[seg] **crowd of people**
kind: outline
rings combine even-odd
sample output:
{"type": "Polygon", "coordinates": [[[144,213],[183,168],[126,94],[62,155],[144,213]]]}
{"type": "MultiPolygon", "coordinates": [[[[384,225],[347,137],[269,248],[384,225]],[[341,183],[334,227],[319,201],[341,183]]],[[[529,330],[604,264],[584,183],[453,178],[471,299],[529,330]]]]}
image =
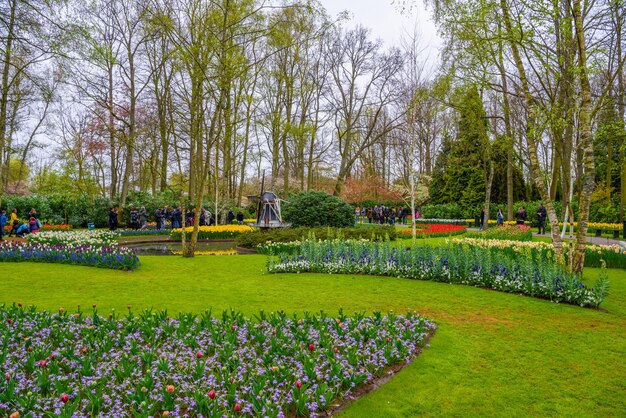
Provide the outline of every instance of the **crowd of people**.
{"type": "MultiPolygon", "coordinates": [[[[545,229],[547,217],[547,212],[545,208],[540,202],[538,208],[536,215],[537,219],[538,234],[545,234],[546,230],[545,229]]],[[[527,210],[523,207],[519,207],[515,215],[515,220],[517,225],[525,225],[528,217],[527,210]]],[[[499,226],[504,224],[504,215],[501,208],[499,208],[496,217],[496,225],[499,226]]],[[[484,208],[481,212],[480,221],[480,229],[483,230],[484,220],[486,219],[485,214],[484,208]]]]}
{"type": "Polygon", "coordinates": [[[28,214],[26,222],[22,222],[19,218],[17,209],[13,209],[9,217],[8,218],[5,210],[0,211],[0,242],[4,239],[5,228],[8,224],[11,228],[7,237],[15,236],[18,237],[22,237],[27,234],[32,233],[37,233],[42,226],[36,211],[33,207],[28,214]]]}
{"type": "MultiPolygon", "coordinates": [[[[402,224],[407,224],[411,211],[408,207],[396,207],[390,208],[383,205],[371,207],[356,207],[354,214],[356,223],[385,224],[393,225],[397,223],[402,224]]],[[[5,227],[10,226],[8,237],[14,236],[21,237],[29,233],[37,233],[42,226],[35,209],[33,207],[28,214],[25,222],[19,219],[17,209],[13,209],[8,216],[6,210],[0,211],[0,241],[4,239],[5,227]]],[[[196,214],[195,207],[184,210],[180,207],[170,207],[156,208],[153,218],[158,231],[167,227],[176,228],[186,227],[194,225],[196,214]]],[[[130,211],[130,218],[127,226],[133,229],[146,229],[148,225],[149,214],[144,206],[138,208],[132,207],[130,211]]],[[[536,215],[537,220],[538,234],[545,234],[546,230],[547,211],[540,202],[536,215]]],[[[216,225],[215,216],[208,210],[202,207],[199,217],[199,226],[205,226],[216,225]]],[[[111,231],[115,231],[119,226],[119,217],[118,208],[112,207],[108,214],[108,226],[111,231]]],[[[240,209],[236,214],[230,209],[226,215],[226,224],[231,224],[236,220],[238,225],[242,225],[244,221],[244,214],[240,209]]],[[[519,207],[515,215],[516,224],[525,225],[528,216],[525,207],[519,207]]],[[[495,218],[498,225],[504,225],[504,215],[500,207],[495,218]]],[[[480,228],[482,228],[485,217],[485,212],[483,208],[480,218],[480,228]]],[[[417,220],[421,217],[420,211],[416,210],[414,215],[417,220]]]]}
{"type": "MultiPolygon", "coordinates": [[[[193,226],[196,218],[196,212],[195,208],[189,208],[183,211],[182,207],[164,207],[156,209],[153,217],[148,214],[145,207],[140,208],[132,207],[130,210],[128,227],[135,230],[147,229],[149,217],[153,219],[157,230],[165,229],[169,225],[172,229],[193,226]]],[[[207,226],[216,225],[216,218],[209,210],[202,208],[199,215],[199,226],[207,226]]],[[[114,207],[110,209],[108,216],[108,226],[111,231],[115,231],[119,226],[119,215],[118,208],[114,207]]],[[[244,215],[241,210],[235,215],[234,210],[229,210],[226,216],[226,222],[231,225],[236,218],[238,225],[243,225],[244,215]]]]}
{"type": "MultiPolygon", "coordinates": [[[[383,205],[371,207],[355,207],[355,223],[365,223],[386,224],[393,225],[397,223],[402,224],[407,224],[411,211],[408,207],[397,207],[390,208],[383,205]]],[[[418,209],[415,213],[415,218],[417,219],[421,216],[418,209]]]]}

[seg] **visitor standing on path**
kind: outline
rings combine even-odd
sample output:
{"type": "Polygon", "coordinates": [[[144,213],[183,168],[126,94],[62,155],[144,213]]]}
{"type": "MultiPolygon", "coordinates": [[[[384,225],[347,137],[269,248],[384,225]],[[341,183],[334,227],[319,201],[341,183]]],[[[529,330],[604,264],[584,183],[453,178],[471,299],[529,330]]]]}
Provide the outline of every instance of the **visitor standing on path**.
{"type": "Polygon", "coordinates": [[[504,221],[504,218],[503,213],[501,208],[499,208],[496,217],[497,222],[497,226],[502,226],[504,221]]]}
{"type": "Polygon", "coordinates": [[[139,210],[138,212],[140,228],[143,229],[145,229],[147,224],[147,212],[144,206],[142,206],[139,210]]]}
{"type": "Polygon", "coordinates": [[[517,212],[516,215],[516,224],[519,225],[523,225],[525,224],[526,214],[523,208],[524,207],[520,207],[517,212]]]}
{"type": "Polygon", "coordinates": [[[480,225],[479,231],[484,229],[485,215],[485,210],[484,207],[481,211],[480,220],[479,226],[480,225]]]}
{"type": "Polygon", "coordinates": [[[162,229],[164,224],[163,219],[164,221],[164,215],[162,210],[160,209],[162,208],[157,208],[155,212],[156,229],[159,230],[161,230],[162,229]]]}
{"type": "Polygon", "coordinates": [[[111,208],[108,215],[108,219],[109,229],[110,231],[114,231],[117,229],[118,223],[118,213],[116,209],[117,208],[111,208]]]}
{"type": "Polygon", "coordinates": [[[38,233],[39,229],[39,222],[36,218],[32,217],[30,217],[29,224],[29,231],[31,234],[34,233],[38,233]]]}
{"type": "Polygon", "coordinates": [[[547,216],[547,212],[545,208],[543,207],[541,203],[540,202],[539,207],[537,212],[538,224],[538,234],[545,234],[545,224],[547,216]]]}

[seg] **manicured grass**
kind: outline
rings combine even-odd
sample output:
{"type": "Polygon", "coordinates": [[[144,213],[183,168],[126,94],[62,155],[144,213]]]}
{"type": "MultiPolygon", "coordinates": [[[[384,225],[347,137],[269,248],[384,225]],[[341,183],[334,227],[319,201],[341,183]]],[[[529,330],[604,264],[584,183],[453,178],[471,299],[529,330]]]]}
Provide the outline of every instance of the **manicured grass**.
{"type": "MultiPolygon", "coordinates": [[[[0,263],[3,279],[0,283],[0,302],[34,304],[40,309],[55,310],[61,307],[72,310],[79,303],[84,311],[96,303],[101,315],[113,308],[123,312],[129,303],[135,312],[142,308],[167,309],[171,312],[212,310],[216,312],[233,307],[249,315],[261,310],[320,311],[335,313],[341,305],[347,312],[396,311],[417,310],[435,321],[440,326],[428,349],[414,362],[379,389],[354,403],[341,414],[350,417],[460,416],[623,416],[626,406],[626,270],[610,271],[611,293],[602,306],[607,312],[551,303],[547,301],[470,287],[383,277],[300,274],[270,275],[265,272],[265,257],[258,255],[184,258],[177,257],[141,257],[142,265],[135,273],[74,266],[26,263],[0,263]]],[[[587,282],[592,285],[599,270],[587,269],[587,282]]]]}

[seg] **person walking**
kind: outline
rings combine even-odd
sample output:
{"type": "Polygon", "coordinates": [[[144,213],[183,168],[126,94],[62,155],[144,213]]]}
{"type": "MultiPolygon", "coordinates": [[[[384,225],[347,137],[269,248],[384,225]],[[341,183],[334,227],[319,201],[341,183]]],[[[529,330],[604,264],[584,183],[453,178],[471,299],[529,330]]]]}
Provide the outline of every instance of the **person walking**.
{"type": "Polygon", "coordinates": [[[3,239],[4,233],[5,224],[6,225],[8,220],[6,216],[6,210],[2,210],[0,213],[0,241],[4,240],[3,239]]]}
{"type": "Polygon", "coordinates": [[[243,225],[244,219],[244,215],[242,211],[241,210],[237,213],[236,217],[238,225],[243,225]]]}
{"type": "Polygon", "coordinates": [[[227,218],[228,224],[232,224],[233,220],[235,219],[235,215],[233,210],[229,210],[227,214],[227,218]]]}
{"type": "Polygon", "coordinates": [[[139,217],[137,209],[134,206],[130,211],[130,228],[135,230],[139,228],[139,217]]]}
{"type": "Polygon", "coordinates": [[[481,211],[480,218],[479,226],[479,230],[481,230],[481,232],[484,228],[485,216],[485,211],[484,207],[481,211]]]}
{"type": "Polygon", "coordinates": [[[109,230],[114,232],[117,228],[118,224],[118,214],[117,209],[114,207],[110,209],[108,216],[108,220],[109,230]]]}
{"type": "Polygon", "coordinates": [[[171,228],[174,229],[181,228],[182,226],[182,214],[181,207],[176,207],[171,213],[171,228]]]}
{"type": "Polygon", "coordinates": [[[503,213],[501,208],[499,208],[496,217],[497,222],[497,226],[502,226],[504,221],[504,218],[503,213]]]}
{"type": "Polygon", "coordinates": [[[145,229],[147,225],[147,212],[144,206],[143,206],[139,209],[138,213],[140,230],[141,229],[145,229]]]}
{"type": "Polygon", "coordinates": [[[18,209],[14,208],[11,213],[9,222],[12,227],[8,235],[8,237],[12,237],[13,233],[17,234],[17,230],[20,224],[17,214],[17,210],[18,209]]]}
{"type": "Polygon", "coordinates": [[[524,210],[523,207],[520,207],[516,213],[516,224],[519,225],[524,225],[525,223],[526,215],[524,210]]]}
{"type": "Polygon", "coordinates": [[[160,209],[162,208],[157,208],[155,212],[155,215],[156,229],[160,231],[163,227],[164,222],[163,221],[164,215],[162,210],[160,209]]]}
{"type": "Polygon", "coordinates": [[[539,207],[537,212],[538,224],[538,234],[542,234],[541,235],[545,234],[545,225],[547,216],[547,212],[546,210],[541,203],[539,203],[539,207]]]}

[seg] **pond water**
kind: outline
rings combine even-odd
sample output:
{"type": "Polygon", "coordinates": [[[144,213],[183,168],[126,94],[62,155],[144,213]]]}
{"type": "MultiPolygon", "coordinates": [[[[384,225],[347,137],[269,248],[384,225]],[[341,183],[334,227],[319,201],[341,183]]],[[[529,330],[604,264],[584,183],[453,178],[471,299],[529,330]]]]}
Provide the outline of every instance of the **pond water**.
{"type": "MultiPolygon", "coordinates": [[[[138,255],[173,255],[181,251],[181,243],[177,241],[175,242],[162,242],[140,243],[128,243],[123,245],[128,248],[134,249],[138,255]]],[[[211,252],[216,252],[237,251],[236,246],[236,242],[232,241],[230,242],[198,242],[196,245],[196,253],[211,252]]]]}

